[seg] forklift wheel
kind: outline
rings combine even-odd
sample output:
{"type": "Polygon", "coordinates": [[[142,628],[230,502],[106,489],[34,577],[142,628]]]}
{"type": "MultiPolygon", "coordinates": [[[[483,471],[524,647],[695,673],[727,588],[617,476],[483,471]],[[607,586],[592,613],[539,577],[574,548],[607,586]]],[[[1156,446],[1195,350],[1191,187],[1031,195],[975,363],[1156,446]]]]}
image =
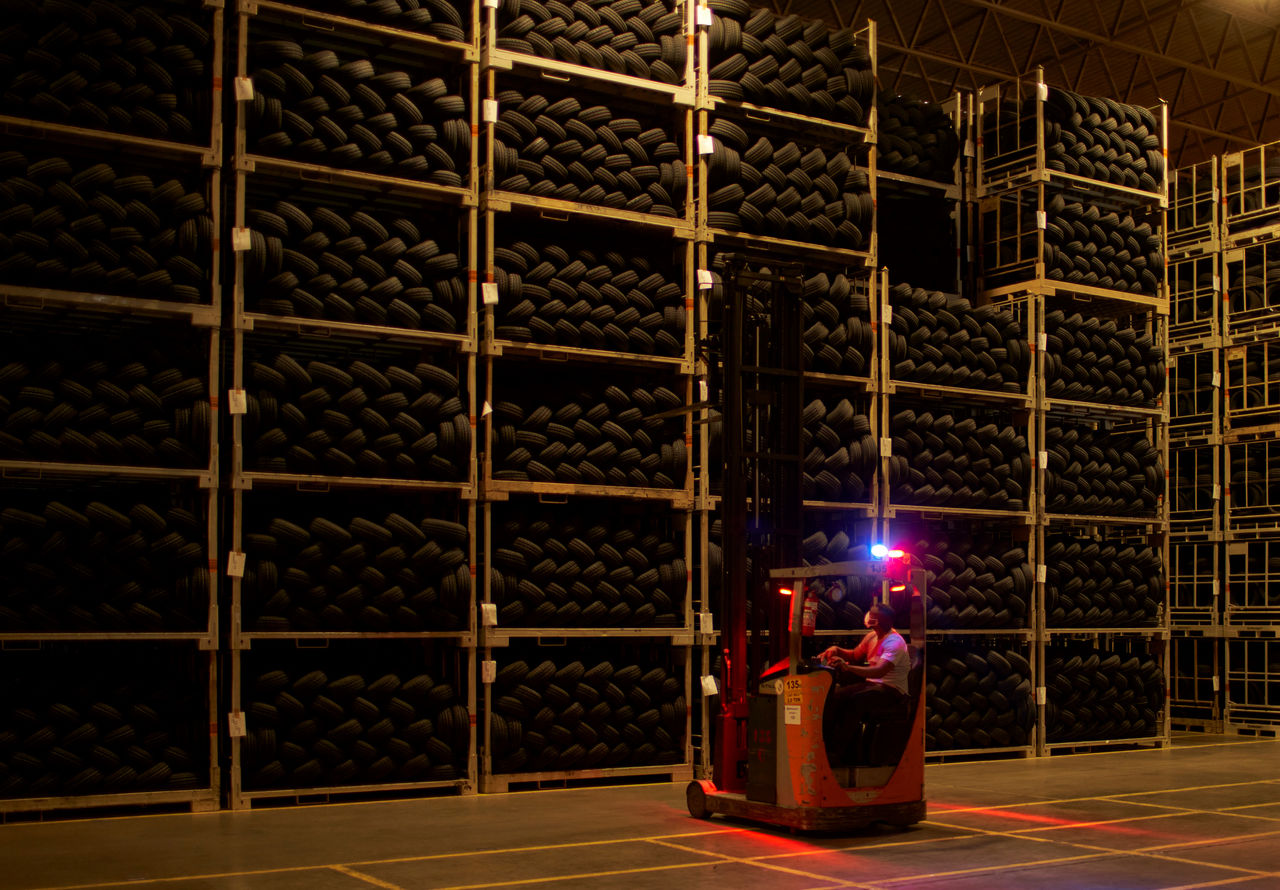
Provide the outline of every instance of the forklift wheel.
{"type": "Polygon", "coordinates": [[[698,819],[710,819],[711,813],[707,806],[706,792],[701,781],[695,780],[689,783],[686,790],[686,801],[688,810],[691,816],[698,819]]]}

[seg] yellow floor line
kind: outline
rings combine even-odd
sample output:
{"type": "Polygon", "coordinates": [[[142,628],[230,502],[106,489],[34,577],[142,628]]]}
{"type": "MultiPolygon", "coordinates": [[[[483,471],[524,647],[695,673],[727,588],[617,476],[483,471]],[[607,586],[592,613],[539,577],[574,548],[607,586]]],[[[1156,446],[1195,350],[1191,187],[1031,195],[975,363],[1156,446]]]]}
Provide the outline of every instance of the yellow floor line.
{"type": "Polygon", "coordinates": [[[1162,890],[1200,890],[1204,888],[1216,887],[1256,880],[1258,876],[1250,875],[1243,875],[1214,881],[1191,884],[1180,885],[1173,887],[1162,888],[1162,890]]]}
{"type": "MultiPolygon", "coordinates": [[[[718,856],[727,862],[763,868],[803,877],[813,878],[824,881],[829,881],[833,880],[832,876],[813,873],[785,867],[752,857],[738,857],[723,853],[704,851],[683,845],[671,843],[666,841],[652,841],[657,845],[692,853],[718,856]]],[[[838,886],[854,888],[858,890],[873,890],[866,885],[853,882],[842,882],[838,886]]]]}
{"type": "Polygon", "coordinates": [[[1105,796],[1088,796],[1042,800],[1034,800],[992,805],[963,807],[945,807],[944,812],[948,815],[969,812],[976,812],[1034,806],[1042,806],[1098,800],[1128,802],[1127,798],[1134,797],[1218,789],[1235,787],[1252,786],[1259,784],[1261,780],[1239,782],[1185,787],[1113,794],[1105,796]]]}
{"type": "Polygon", "coordinates": [[[388,882],[356,870],[343,866],[332,866],[331,870],[357,879],[375,886],[383,888],[386,890],[403,890],[405,889],[393,883],[388,882]]]}
{"type": "Polygon", "coordinates": [[[475,884],[455,885],[435,889],[439,890],[486,890],[490,888],[506,887],[529,884],[541,884],[572,880],[579,880],[695,868],[704,868],[724,864],[721,860],[714,859],[704,862],[674,864],[668,865],[572,874],[475,884]]]}
{"type": "Polygon", "coordinates": [[[969,868],[880,879],[876,885],[898,884],[909,881],[917,881],[936,878],[959,876],[969,874],[978,874],[1024,868],[1031,868],[1104,858],[1108,855],[1116,855],[1112,854],[1093,853],[1080,855],[997,865],[980,866],[969,868]]]}
{"type": "Polygon", "coordinates": [[[1215,844],[1258,839],[1280,835],[1280,830],[1230,836],[1221,838],[1209,838],[1181,843],[1154,845],[1134,850],[1135,854],[1166,849],[1177,849],[1215,844]]]}

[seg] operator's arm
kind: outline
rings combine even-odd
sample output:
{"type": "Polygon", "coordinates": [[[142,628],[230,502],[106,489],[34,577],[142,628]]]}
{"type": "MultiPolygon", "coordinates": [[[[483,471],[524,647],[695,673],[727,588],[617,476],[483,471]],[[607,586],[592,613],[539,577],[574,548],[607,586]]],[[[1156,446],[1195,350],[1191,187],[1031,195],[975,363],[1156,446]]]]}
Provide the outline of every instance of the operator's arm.
{"type": "Polygon", "coordinates": [[[865,665],[846,664],[843,668],[843,672],[856,677],[867,679],[877,679],[887,675],[892,666],[891,661],[876,657],[871,659],[869,663],[865,665]]]}

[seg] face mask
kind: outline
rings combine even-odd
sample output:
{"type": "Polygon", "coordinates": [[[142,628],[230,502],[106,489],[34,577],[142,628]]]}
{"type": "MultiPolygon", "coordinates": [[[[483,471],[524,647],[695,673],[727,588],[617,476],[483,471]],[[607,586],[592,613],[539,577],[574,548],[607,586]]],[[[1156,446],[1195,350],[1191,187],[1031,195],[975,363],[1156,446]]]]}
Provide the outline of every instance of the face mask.
{"type": "Polygon", "coordinates": [[[864,626],[871,628],[875,625],[875,619],[872,612],[868,612],[864,614],[864,626]]]}

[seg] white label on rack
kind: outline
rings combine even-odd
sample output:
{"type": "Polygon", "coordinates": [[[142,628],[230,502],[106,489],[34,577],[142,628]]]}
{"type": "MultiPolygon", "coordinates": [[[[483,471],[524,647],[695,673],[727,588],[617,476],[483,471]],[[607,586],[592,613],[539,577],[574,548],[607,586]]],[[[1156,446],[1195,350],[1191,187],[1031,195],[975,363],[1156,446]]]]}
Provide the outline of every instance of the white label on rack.
{"type": "Polygon", "coordinates": [[[1045,705],[1047,697],[1046,693],[1047,687],[1043,686],[1038,686],[1036,689],[1036,701],[1038,705],[1045,705]]]}
{"type": "Polygon", "coordinates": [[[882,306],[882,312],[884,323],[891,324],[893,319],[893,307],[887,303],[882,306]]]}
{"type": "Polygon", "coordinates": [[[713,154],[715,147],[715,142],[714,137],[710,135],[701,134],[697,136],[698,154],[703,155],[713,154]]]}
{"type": "Polygon", "coordinates": [[[484,282],[481,284],[482,296],[482,301],[484,305],[496,305],[499,301],[499,295],[498,284],[495,282],[484,282]]]}
{"type": "Polygon", "coordinates": [[[714,280],[712,272],[706,269],[697,269],[697,282],[699,290],[704,290],[711,289],[714,285],[714,280]]]}
{"type": "Polygon", "coordinates": [[[713,617],[711,612],[701,612],[699,615],[699,631],[703,634],[710,634],[714,633],[713,617]]]}
{"type": "Polygon", "coordinates": [[[1214,369],[1212,377],[1212,387],[1221,387],[1221,372],[1214,369]]]}
{"type": "Polygon", "coordinates": [[[696,8],[696,24],[699,26],[710,26],[713,21],[712,9],[705,5],[698,5],[696,8]]]}
{"type": "Polygon", "coordinates": [[[481,605],[481,613],[482,625],[488,627],[494,627],[498,625],[498,616],[496,604],[490,603],[485,603],[481,605]]]}
{"type": "Polygon", "coordinates": [[[699,379],[699,394],[701,403],[709,400],[709,386],[707,380],[703,379],[699,379]]]}
{"type": "Polygon", "coordinates": [[[1219,594],[1219,580],[1215,577],[1212,582],[1212,594],[1214,598],[1217,598],[1219,594]]]}
{"type": "Polygon", "coordinates": [[[1047,565],[1043,564],[1039,564],[1037,567],[1037,581],[1041,583],[1045,582],[1047,578],[1047,565]]]}
{"type": "Polygon", "coordinates": [[[493,413],[493,409],[488,399],[483,404],[481,417],[486,417],[493,413]]]}
{"type": "Polygon", "coordinates": [[[1047,350],[1047,332],[1041,332],[1038,334],[1037,341],[1038,349],[1043,350],[1041,351],[1047,350]]]}
{"type": "Polygon", "coordinates": [[[247,732],[245,716],[243,712],[230,712],[228,715],[228,724],[229,736],[232,738],[242,738],[247,736],[247,732]]]}
{"type": "Polygon", "coordinates": [[[701,688],[704,696],[714,696],[719,694],[718,685],[715,677],[711,675],[705,675],[701,677],[701,688]]]}
{"type": "Polygon", "coordinates": [[[1047,228],[1047,215],[1046,211],[1037,211],[1037,228],[1042,230],[1047,228]]]}
{"type": "Polygon", "coordinates": [[[802,705],[784,705],[784,725],[800,725],[802,718],[802,705]]]}
{"type": "Polygon", "coordinates": [[[1221,292],[1221,282],[1220,275],[1215,272],[1213,278],[1213,288],[1215,292],[1221,292]]]}
{"type": "Polygon", "coordinates": [[[1212,678],[1212,688],[1215,693],[1219,691],[1220,685],[1220,680],[1218,675],[1214,675],[1212,678]]]}
{"type": "Polygon", "coordinates": [[[232,551],[228,554],[227,569],[227,576],[235,578],[242,578],[244,574],[246,562],[246,553],[232,551]]]}
{"type": "Polygon", "coordinates": [[[483,121],[487,123],[493,123],[498,121],[499,113],[499,106],[497,100],[493,99],[485,99],[482,103],[482,109],[483,121]]]}
{"type": "Polygon", "coordinates": [[[499,8],[500,3],[499,0],[484,0],[483,6],[487,8],[499,8]]]}
{"type": "Polygon", "coordinates": [[[254,97],[254,86],[251,78],[237,76],[234,80],[234,87],[235,97],[237,101],[251,101],[254,97]]]}
{"type": "Polygon", "coordinates": [[[231,415],[242,415],[247,413],[247,394],[245,390],[241,389],[232,389],[228,391],[228,410],[231,415]]]}
{"type": "Polygon", "coordinates": [[[1047,468],[1047,462],[1048,452],[1043,450],[1038,452],[1038,464],[1040,468],[1047,468]]]}
{"type": "Polygon", "coordinates": [[[971,138],[967,138],[964,147],[964,157],[973,157],[976,155],[974,142],[971,138]]]}
{"type": "Polygon", "coordinates": [[[1213,500],[1220,500],[1221,496],[1221,488],[1220,484],[1215,483],[1213,487],[1213,500]]]}
{"type": "Polygon", "coordinates": [[[1037,98],[1041,101],[1047,101],[1049,94],[1049,88],[1047,84],[1043,82],[1038,82],[1036,86],[1037,90],[1037,98]]]}
{"type": "Polygon", "coordinates": [[[232,243],[233,251],[239,252],[249,250],[252,244],[250,230],[244,227],[236,227],[232,229],[232,243]]]}
{"type": "Polygon", "coordinates": [[[888,456],[892,454],[892,437],[881,437],[880,442],[880,454],[883,456],[888,456]]]}
{"type": "Polygon", "coordinates": [[[487,684],[495,683],[497,671],[497,663],[493,660],[484,660],[481,662],[482,674],[482,683],[487,684]]]}

